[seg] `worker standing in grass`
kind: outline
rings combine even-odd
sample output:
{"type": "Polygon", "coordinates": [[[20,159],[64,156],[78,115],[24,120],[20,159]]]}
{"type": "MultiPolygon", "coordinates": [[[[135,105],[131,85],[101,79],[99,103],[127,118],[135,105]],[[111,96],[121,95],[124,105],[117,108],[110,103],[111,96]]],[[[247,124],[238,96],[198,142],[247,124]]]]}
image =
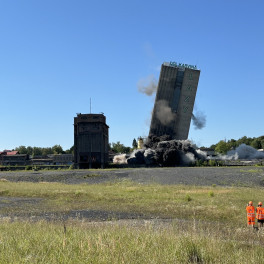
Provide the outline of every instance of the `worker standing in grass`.
{"type": "Polygon", "coordinates": [[[248,226],[254,228],[255,222],[255,209],[253,205],[253,202],[251,201],[249,201],[247,208],[246,206],[247,216],[247,222],[248,226]]]}
{"type": "Polygon", "coordinates": [[[256,216],[258,224],[258,227],[261,228],[263,227],[264,219],[264,208],[262,206],[262,202],[260,202],[259,201],[258,206],[256,209],[256,216]]]}

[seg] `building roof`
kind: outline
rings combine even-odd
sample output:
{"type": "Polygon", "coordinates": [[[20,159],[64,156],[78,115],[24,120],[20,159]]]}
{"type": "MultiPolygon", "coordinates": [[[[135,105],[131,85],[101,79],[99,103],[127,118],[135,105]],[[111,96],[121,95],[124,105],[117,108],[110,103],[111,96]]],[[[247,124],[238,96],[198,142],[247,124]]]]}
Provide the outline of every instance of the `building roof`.
{"type": "Polygon", "coordinates": [[[10,155],[12,154],[8,155],[4,155],[2,156],[9,157],[26,157],[29,155],[25,154],[16,154],[10,155]]]}
{"type": "Polygon", "coordinates": [[[9,151],[5,154],[8,155],[16,155],[20,153],[17,151],[9,151]]]}
{"type": "Polygon", "coordinates": [[[16,155],[20,153],[18,151],[4,150],[5,151],[0,151],[0,155],[16,155]]]}

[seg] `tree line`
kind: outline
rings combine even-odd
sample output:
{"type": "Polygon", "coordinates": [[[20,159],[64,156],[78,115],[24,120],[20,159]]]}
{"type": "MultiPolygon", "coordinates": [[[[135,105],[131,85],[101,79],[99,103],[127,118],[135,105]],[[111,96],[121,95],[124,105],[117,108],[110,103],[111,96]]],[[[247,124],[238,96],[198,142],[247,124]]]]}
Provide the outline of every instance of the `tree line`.
{"type": "MultiPolygon", "coordinates": [[[[217,143],[210,146],[214,151],[221,154],[225,154],[229,151],[237,147],[242,144],[248,145],[256,149],[264,149],[264,136],[257,137],[253,137],[253,138],[245,136],[237,140],[233,139],[227,140],[221,140],[217,143]]],[[[42,147],[20,146],[14,149],[21,154],[26,154],[34,156],[46,156],[52,154],[74,154],[74,145],[69,149],[65,150],[59,145],[55,145],[52,147],[42,147]]],[[[115,144],[114,142],[109,144],[109,150],[115,153],[130,153],[137,148],[137,140],[133,138],[132,147],[126,146],[118,141],[115,144]]],[[[206,147],[201,147],[202,150],[206,147]]]]}
{"type": "Polygon", "coordinates": [[[73,145],[70,149],[64,150],[63,149],[60,145],[55,145],[52,147],[42,147],[20,146],[14,149],[17,151],[21,154],[25,154],[35,156],[46,156],[52,154],[73,154],[74,149],[73,145]]]}
{"type": "MultiPolygon", "coordinates": [[[[74,154],[74,146],[73,146],[69,149],[65,150],[59,145],[55,145],[52,147],[36,147],[26,146],[28,147],[21,145],[23,146],[16,147],[14,150],[19,152],[21,154],[25,154],[35,156],[46,156],[52,154],[74,154]]],[[[128,147],[118,141],[118,142],[109,144],[109,150],[115,153],[128,153],[132,152],[136,147],[137,149],[137,143],[135,139],[134,139],[132,143],[132,147],[128,147]]]]}

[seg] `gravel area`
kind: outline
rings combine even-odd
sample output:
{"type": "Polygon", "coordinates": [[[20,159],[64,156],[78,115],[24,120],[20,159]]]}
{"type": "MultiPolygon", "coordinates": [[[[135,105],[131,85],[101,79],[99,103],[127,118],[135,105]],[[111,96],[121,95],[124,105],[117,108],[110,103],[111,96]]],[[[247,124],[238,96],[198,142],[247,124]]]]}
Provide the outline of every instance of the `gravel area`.
{"type": "Polygon", "coordinates": [[[119,169],[78,170],[52,171],[28,171],[6,172],[0,172],[0,180],[6,180],[16,182],[20,181],[37,182],[60,182],[68,184],[79,184],[81,183],[94,184],[112,181],[116,181],[125,179],[144,184],[158,183],[164,185],[179,184],[207,186],[214,184],[221,186],[264,186],[264,167],[247,166],[243,167],[186,167],[164,168],[141,168],[119,169]]]}
{"type": "Polygon", "coordinates": [[[0,197],[0,208],[11,207],[22,206],[27,207],[25,206],[30,206],[32,204],[36,204],[43,199],[39,198],[26,198],[18,197],[20,198],[14,197],[0,197]]]}
{"type": "MultiPolygon", "coordinates": [[[[7,218],[12,221],[17,220],[24,220],[37,221],[41,220],[52,221],[56,221],[79,220],[83,220],[91,222],[92,221],[110,221],[134,219],[156,219],[156,217],[152,217],[147,215],[137,213],[115,212],[99,210],[73,210],[75,211],[63,212],[65,213],[57,212],[52,212],[30,213],[24,213],[0,214],[0,218],[7,218]]],[[[22,203],[21,206],[25,206],[22,203]]]]}

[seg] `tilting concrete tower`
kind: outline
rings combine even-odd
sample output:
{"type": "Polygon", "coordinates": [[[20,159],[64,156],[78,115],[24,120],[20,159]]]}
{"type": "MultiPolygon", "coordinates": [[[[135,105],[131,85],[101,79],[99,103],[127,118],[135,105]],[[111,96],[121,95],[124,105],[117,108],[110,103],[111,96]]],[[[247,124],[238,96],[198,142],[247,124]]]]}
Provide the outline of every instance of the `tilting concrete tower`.
{"type": "Polygon", "coordinates": [[[155,136],[170,135],[173,139],[184,140],[188,138],[189,130],[198,83],[200,74],[200,70],[195,66],[173,62],[166,62],[162,64],[161,69],[158,86],[152,117],[151,125],[149,135],[157,135],[155,136]]]}

